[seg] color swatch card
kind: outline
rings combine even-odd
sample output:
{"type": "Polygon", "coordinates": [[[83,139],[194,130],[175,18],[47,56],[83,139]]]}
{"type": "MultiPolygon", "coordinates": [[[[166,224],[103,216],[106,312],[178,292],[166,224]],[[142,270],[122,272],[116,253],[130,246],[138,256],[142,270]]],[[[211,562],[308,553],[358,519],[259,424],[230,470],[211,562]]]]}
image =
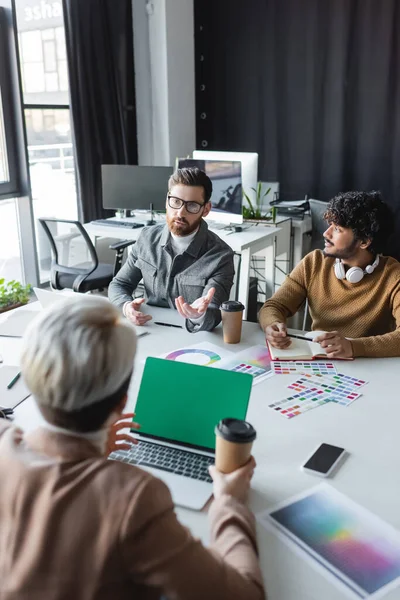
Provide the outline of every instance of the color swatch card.
{"type": "Polygon", "coordinates": [[[271,366],[272,363],[267,346],[258,345],[246,349],[233,355],[232,357],[225,359],[215,365],[215,367],[232,371],[250,373],[253,377],[253,385],[254,385],[273,375],[273,372],[271,366]]]}
{"type": "Polygon", "coordinates": [[[314,387],[275,402],[267,406],[284,417],[290,419],[306,412],[310,410],[326,404],[331,401],[331,397],[320,389],[316,387],[314,387]]]}
{"type": "Polygon", "coordinates": [[[325,375],[336,374],[337,370],[333,362],[296,361],[272,361],[272,367],[275,374],[288,375],[307,373],[325,375]]]}
{"type": "Polygon", "coordinates": [[[207,342],[197,344],[181,348],[159,356],[159,358],[163,358],[168,360],[182,362],[204,366],[210,366],[217,362],[234,355],[234,353],[207,342]]]}
{"type": "Polygon", "coordinates": [[[344,374],[340,373],[336,373],[335,375],[331,375],[328,379],[332,380],[332,383],[336,382],[339,384],[344,384],[348,385],[353,386],[356,388],[359,388],[368,383],[367,381],[344,374]]]}
{"type": "Polygon", "coordinates": [[[331,401],[339,404],[343,406],[347,406],[361,395],[355,387],[346,383],[343,383],[330,377],[325,377],[317,374],[313,375],[306,374],[293,383],[289,384],[288,388],[300,393],[308,389],[317,387],[320,390],[330,396],[331,401]]]}
{"type": "MultiPolygon", "coordinates": [[[[384,521],[360,505],[326,484],[321,484],[258,515],[259,522],[273,531],[299,555],[332,582],[342,590],[342,597],[378,599],[400,585],[400,532],[384,521]]],[[[286,569],[283,563],[280,568],[286,569]]]]}

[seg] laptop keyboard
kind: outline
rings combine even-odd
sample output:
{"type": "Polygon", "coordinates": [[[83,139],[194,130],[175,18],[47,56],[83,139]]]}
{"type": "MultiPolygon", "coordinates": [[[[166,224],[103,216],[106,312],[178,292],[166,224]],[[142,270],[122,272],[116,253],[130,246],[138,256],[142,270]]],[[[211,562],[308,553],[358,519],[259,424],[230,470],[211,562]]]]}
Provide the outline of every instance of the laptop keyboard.
{"type": "Polygon", "coordinates": [[[127,450],[116,451],[110,454],[109,459],[119,461],[137,466],[152,467],[169,472],[195,479],[212,483],[212,480],[208,472],[208,466],[215,463],[214,457],[197,454],[187,451],[147,442],[139,441],[137,445],[133,445],[131,449],[127,450]]]}

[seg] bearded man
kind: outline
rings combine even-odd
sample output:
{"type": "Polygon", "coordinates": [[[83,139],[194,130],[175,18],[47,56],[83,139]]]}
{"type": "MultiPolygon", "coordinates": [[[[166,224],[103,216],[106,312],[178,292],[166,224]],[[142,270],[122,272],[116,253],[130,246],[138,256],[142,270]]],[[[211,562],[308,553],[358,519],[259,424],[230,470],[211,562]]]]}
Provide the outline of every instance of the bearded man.
{"type": "Polygon", "coordinates": [[[145,300],[150,305],[176,309],[184,319],[187,330],[191,332],[211,330],[218,325],[221,319],[219,307],[222,302],[228,300],[234,277],[233,250],[215,234],[209,231],[204,219],[211,209],[212,182],[204,172],[197,168],[182,168],[175,171],[169,179],[166,203],[166,223],[144,228],[124,265],[109,286],[109,300],[121,308],[125,316],[133,323],[140,326],[145,325],[152,317],[141,312],[141,305],[145,300]],[[142,278],[146,297],[132,300],[133,294],[142,278]]]}

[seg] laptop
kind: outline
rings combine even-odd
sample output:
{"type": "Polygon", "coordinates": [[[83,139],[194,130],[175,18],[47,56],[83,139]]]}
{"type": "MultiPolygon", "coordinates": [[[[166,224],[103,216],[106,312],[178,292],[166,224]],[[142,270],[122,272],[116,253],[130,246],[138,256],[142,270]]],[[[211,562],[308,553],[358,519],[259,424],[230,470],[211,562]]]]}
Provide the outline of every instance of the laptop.
{"type": "Polygon", "coordinates": [[[149,357],[146,361],[135,408],[135,421],[141,424],[141,431],[131,430],[140,441],[129,450],[113,452],[108,458],[143,468],[164,481],[169,487],[175,504],[196,510],[201,510],[212,494],[212,481],[208,472],[209,465],[214,464],[215,446],[215,426],[221,419],[229,417],[245,420],[249,401],[253,379],[251,375],[163,359],[149,357]]]}
{"type": "Polygon", "coordinates": [[[42,308],[46,308],[52,305],[65,300],[67,297],[71,296],[76,297],[76,293],[71,291],[59,293],[59,292],[45,290],[38,288],[34,287],[33,290],[42,308]]]}

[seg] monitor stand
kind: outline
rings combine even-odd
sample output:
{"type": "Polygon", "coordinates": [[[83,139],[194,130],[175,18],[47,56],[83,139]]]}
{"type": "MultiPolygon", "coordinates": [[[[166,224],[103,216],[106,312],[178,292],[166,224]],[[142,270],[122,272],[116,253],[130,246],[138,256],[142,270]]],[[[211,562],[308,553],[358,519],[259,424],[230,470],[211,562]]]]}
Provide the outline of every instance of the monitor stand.
{"type": "Polygon", "coordinates": [[[150,203],[150,218],[146,223],[147,226],[155,225],[156,223],[156,221],[154,219],[154,212],[153,203],[150,203]]]}

